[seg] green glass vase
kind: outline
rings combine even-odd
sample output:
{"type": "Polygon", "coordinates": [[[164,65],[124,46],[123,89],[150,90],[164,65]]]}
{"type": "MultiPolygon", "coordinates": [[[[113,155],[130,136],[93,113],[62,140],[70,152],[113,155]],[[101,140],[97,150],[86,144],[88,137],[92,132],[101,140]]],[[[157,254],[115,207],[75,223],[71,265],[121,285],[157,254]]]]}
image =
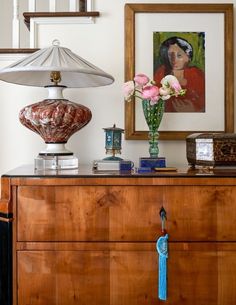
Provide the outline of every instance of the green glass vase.
{"type": "Polygon", "coordinates": [[[148,135],[149,141],[149,153],[150,157],[155,158],[157,158],[159,154],[159,150],[158,143],[159,134],[158,130],[163,116],[164,110],[164,102],[161,98],[156,104],[152,105],[149,100],[142,100],[142,104],[144,116],[149,129],[148,135]]]}

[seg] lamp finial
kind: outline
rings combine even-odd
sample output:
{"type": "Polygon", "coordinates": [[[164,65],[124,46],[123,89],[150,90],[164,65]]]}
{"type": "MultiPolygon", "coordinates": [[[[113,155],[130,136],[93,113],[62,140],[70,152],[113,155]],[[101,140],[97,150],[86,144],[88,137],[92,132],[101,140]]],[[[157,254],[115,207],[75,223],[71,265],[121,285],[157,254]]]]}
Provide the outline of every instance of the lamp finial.
{"type": "Polygon", "coordinates": [[[54,39],[52,42],[52,45],[55,46],[60,46],[60,41],[58,39],[54,39]]]}

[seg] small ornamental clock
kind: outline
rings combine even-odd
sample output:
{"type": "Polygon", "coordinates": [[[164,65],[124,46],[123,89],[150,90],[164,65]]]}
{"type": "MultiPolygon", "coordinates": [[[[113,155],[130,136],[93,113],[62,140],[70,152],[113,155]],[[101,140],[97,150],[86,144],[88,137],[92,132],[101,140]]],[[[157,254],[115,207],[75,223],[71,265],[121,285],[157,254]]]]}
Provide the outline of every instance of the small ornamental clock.
{"type": "Polygon", "coordinates": [[[121,160],[123,159],[114,155],[119,154],[121,154],[121,150],[122,134],[124,131],[124,129],[119,128],[118,129],[114,123],[113,127],[103,128],[105,131],[105,144],[106,154],[111,154],[111,156],[103,159],[106,160],[121,160]]]}

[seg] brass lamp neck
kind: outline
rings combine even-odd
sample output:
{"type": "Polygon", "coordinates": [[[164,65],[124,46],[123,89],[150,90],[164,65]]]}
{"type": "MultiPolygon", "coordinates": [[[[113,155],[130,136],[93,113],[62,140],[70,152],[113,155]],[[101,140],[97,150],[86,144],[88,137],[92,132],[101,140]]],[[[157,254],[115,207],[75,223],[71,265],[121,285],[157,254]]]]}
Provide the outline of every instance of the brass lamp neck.
{"type": "Polygon", "coordinates": [[[56,85],[56,87],[61,80],[61,75],[59,71],[52,71],[50,75],[50,77],[51,81],[55,84],[53,85],[56,85]]]}

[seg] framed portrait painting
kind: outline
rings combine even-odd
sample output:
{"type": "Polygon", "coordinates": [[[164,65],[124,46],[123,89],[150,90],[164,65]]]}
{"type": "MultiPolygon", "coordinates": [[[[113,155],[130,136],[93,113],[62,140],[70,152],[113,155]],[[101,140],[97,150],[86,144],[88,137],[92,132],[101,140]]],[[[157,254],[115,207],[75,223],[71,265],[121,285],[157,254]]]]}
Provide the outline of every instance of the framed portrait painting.
{"type": "MultiPolygon", "coordinates": [[[[125,4],[125,81],[132,80],[137,73],[144,73],[155,81],[157,86],[160,86],[161,79],[168,74],[175,75],[186,92],[184,96],[173,97],[165,102],[165,112],[159,130],[161,140],[184,140],[190,133],[201,132],[234,132],[234,101],[233,86],[234,82],[233,63],[233,4],[125,4]]],[[[125,103],[125,139],[143,140],[148,138],[148,130],[142,110],[142,103],[136,99],[125,103]]]]}

